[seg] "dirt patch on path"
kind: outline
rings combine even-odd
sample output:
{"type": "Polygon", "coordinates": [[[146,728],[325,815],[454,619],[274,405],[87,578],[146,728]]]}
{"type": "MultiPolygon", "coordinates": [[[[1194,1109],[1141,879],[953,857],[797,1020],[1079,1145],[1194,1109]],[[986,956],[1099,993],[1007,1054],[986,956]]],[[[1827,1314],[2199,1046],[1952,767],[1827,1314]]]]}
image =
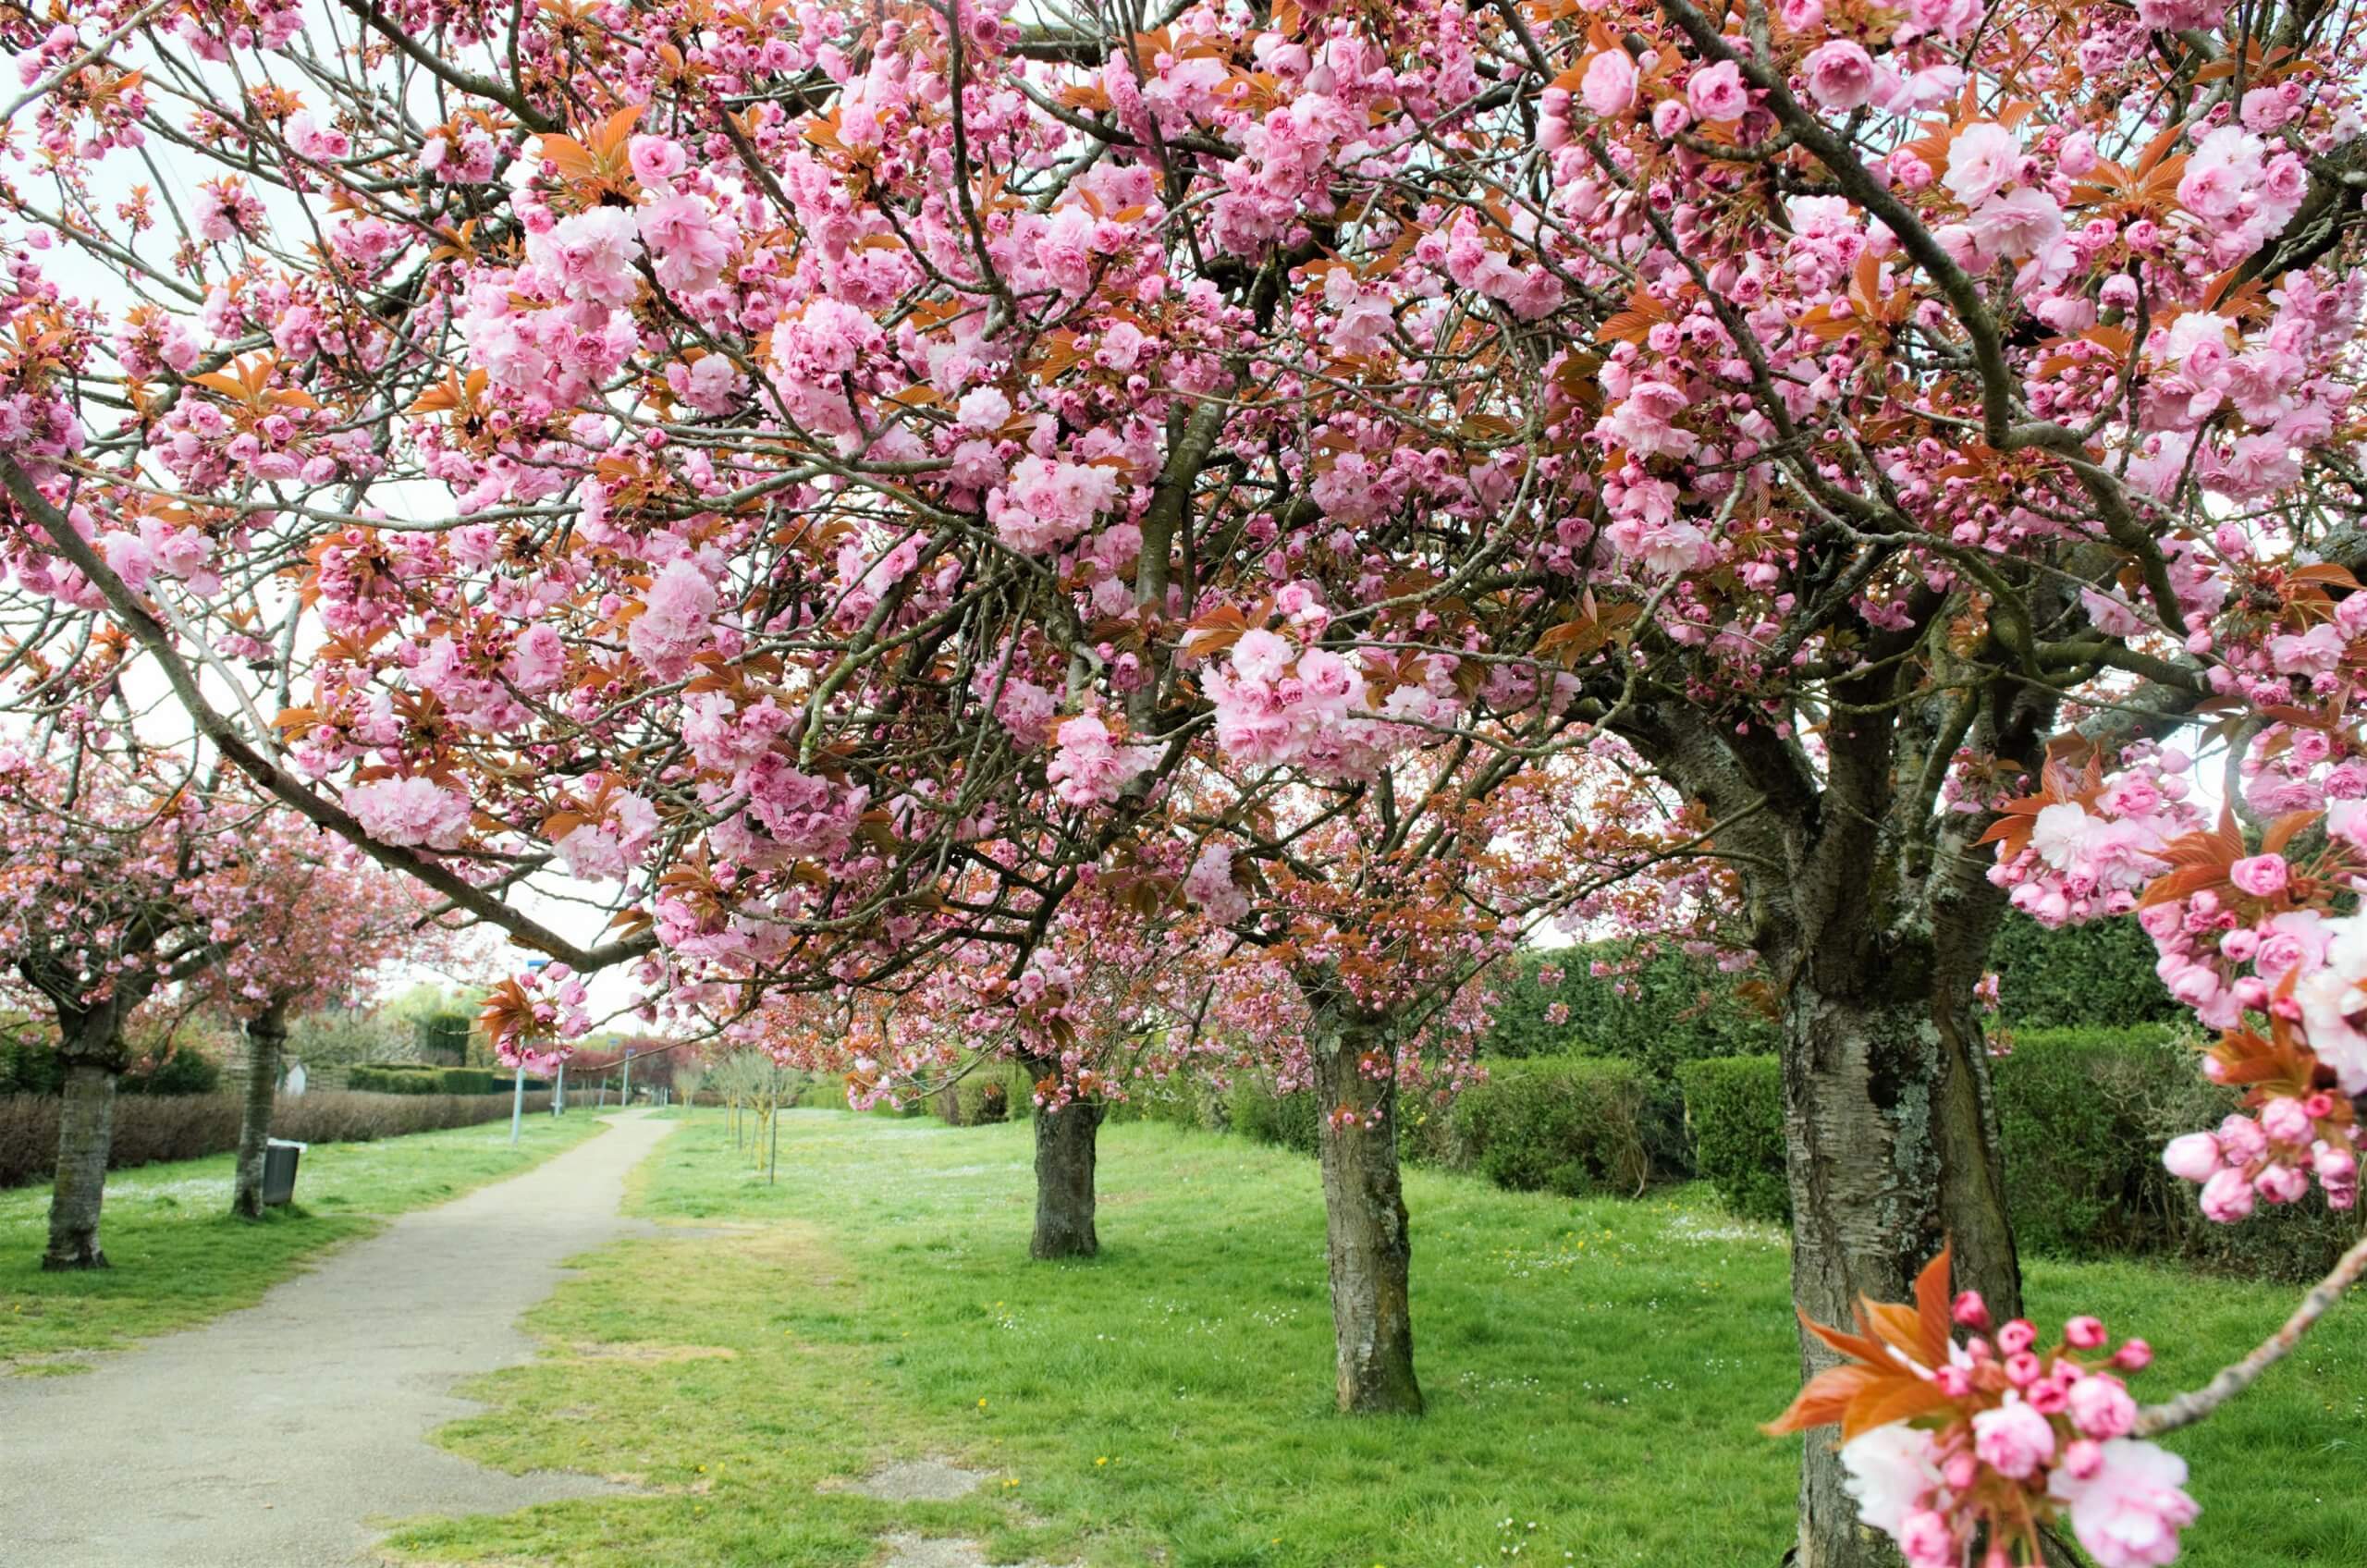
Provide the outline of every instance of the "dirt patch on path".
{"type": "Polygon", "coordinates": [[[483,1407],[449,1392],[459,1380],[533,1358],[534,1345],[516,1319],[557,1288],[565,1260],[625,1234],[658,1232],[618,1215],[626,1174],[679,1123],[630,1112],[609,1118],[609,1130],[525,1173],[435,1208],[411,1212],[271,1292],[259,1305],[114,1358],[79,1378],[0,1380],[0,1475],[9,1477],[10,1514],[0,1537],[0,1568],[346,1568],[377,1562],[370,1521],[497,1512],[621,1489],[593,1477],[548,1471],[516,1476],[484,1468],[428,1444],[427,1433],[483,1407]]]}

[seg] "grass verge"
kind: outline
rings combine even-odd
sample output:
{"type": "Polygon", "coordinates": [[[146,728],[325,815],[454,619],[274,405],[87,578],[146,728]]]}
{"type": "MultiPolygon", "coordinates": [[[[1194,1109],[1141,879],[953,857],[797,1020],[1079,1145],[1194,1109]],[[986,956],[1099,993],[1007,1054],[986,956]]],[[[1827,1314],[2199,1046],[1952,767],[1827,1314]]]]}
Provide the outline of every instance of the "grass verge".
{"type": "MultiPolygon", "coordinates": [[[[722,1111],[700,1112],[636,1173],[632,1207],[701,1231],[606,1247],[532,1318],[547,1355],[472,1386],[494,1408],[440,1434],[458,1452],[512,1470],[556,1465],[632,1478],[660,1494],[420,1525],[396,1543],[423,1561],[571,1568],[842,1568],[881,1561],[889,1530],[978,1540],[984,1561],[1219,1568],[1461,1568],[1479,1564],[1778,1563],[1787,1545],[1798,1445],[1757,1434],[1797,1388],[1784,1248],[1776,1231],[1730,1219],[1698,1188],[1637,1203],[1506,1194],[1467,1178],[1412,1172],[1417,1348],[1430,1410],[1419,1422],[1334,1416],[1322,1220],[1314,1163],[1241,1141],[1138,1122],[1104,1130],[1100,1259],[1079,1265],[1032,1265],[1024,1256],[1031,1191],[1026,1126],[962,1129],[816,1110],[788,1115],[774,1186],[732,1148],[722,1111]],[[986,1472],[980,1489],[953,1502],[883,1502],[840,1488],[889,1462],[930,1456],[986,1472]]],[[[2236,1568],[2367,1563],[2367,1511],[2355,1507],[2367,1446],[2367,1304],[2349,1304],[2244,1401],[2172,1443],[2190,1457],[2203,1510],[2188,1561],[2236,1568]]],[[[2288,1292],[2132,1267],[2034,1265],[2029,1284],[2042,1318],[2088,1310],[2159,1347],[2140,1394],[2186,1386],[2252,1343],[2290,1308],[2288,1292]]]]}
{"type": "Polygon", "coordinates": [[[48,1274],[40,1270],[51,1193],[45,1185],[0,1191],[0,1375],[52,1375],[83,1370],[94,1355],[249,1305],[322,1250],[374,1231],[387,1216],[440,1202],[524,1170],[597,1132],[592,1116],[528,1117],[519,1147],[511,1148],[505,1122],[362,1143],[313,1145],[301,1155],[295,1204],[251,1223],[227,1217],[234,1158],[227,1154],[109,1173],[100,1239],[113,1268],[90,1273],[48,1274]]]}

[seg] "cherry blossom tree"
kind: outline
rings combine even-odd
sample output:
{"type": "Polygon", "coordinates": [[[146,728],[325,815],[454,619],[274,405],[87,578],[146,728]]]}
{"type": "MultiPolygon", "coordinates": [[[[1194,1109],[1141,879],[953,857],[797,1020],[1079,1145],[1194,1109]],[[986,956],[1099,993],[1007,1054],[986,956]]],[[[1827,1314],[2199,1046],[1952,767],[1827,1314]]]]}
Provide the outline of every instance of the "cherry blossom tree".
{"type": "MultiPolygon", "coordinates": [[[[1334,1128],[1386,1128],[1401,949],[1430,999],[1502,934],[1477,812],[1560,756],[1635,773],[1733,880],[1705,940],[1756,962],[1783,1017],[1797,1302],[1821,1323],[1905,1295],[1946,1237],[1956,1282],[2015,1322],[2019,1295],[1972,988],[2010,897],[2047,918],[2126,902],[2177,815],[2133,794],[2054,817],[1994,881],[1976,844],[2064,729],[2177,804],[2176,733],[2226,704],[2244,802],[2349,790],[2349,643],[2357,508],[2361,20],[2313,0],[1959,0],[1204,6],[1036,17],[998,5],[440,8],[352,0],[304,29],[293,6],[193,2],[166,19],[117,0],[18,26],[39,179],[18,178],[1,453],[18,661],[58,669],[100,632],[148,660],[219,752],[287,805],[558,962],[513,984],[511,1048],[580,1029],[583,972],[630,963],[656,1013],[741,1008],[776,989],[865,996],[988,949],[1015,985],[1073,898],[1111,866],[1166,862],[1293,973],[1334,1128]],[[590,941],[555,929],[523,895],[563,871],[619,925],[590,941]],[[1256,773],[1298,792],[1264,825],[1256,773]]],[[[2177,1154],[2232,1209],[2329,1134],[2272,1028],[2230,1070],[2279,1060],[2299,1104],[2177,1154]]],[[[1814,1568],[1872,1562],[1840,1456],[1807,1448],[1799,1556],[1814,1568]]],[[[2202,942],[2210,887],[2182,894],[2169,972],[2201,1002],[2258,1019],[2244,957],[2202,942]]],[[[1335,1140],[1342,1182],[1385,1217],[1393,1181],[1371,1141],[1335,1140]]]]}
{"type": "Polygon", "coordinates": [[[161,988],[194,974],[214,960],[213,938],[196,890],[219,866],[226,846],[203,790],[162,766],[137,769],[93,749],[54,769],[8,746],[0,748],[0,943],[9,955],[8,987],[54,1020],[64,1070],[59,1145],[43,1268],[56,1270],[106,1268],[98,1235],[117,1083],[129,1062],[123,1032],[129,1018],[161,988]]]}
{"type": "Polygon", "coordinates": [[[264,1163],[291,1013],[365,997],[379,973],[394,962],[442,965],[464,955],[456,934],[435,921],[433,898],[414,881],[384,871],[345,843],[275,806],[250,805],[229,832],[236,847],[221,869],[192,890],[191,903],[206,922],[215,961],[197,978],[204,993],[240,1023],[248,1046],[247,1072],[231,1202],[232,1213],[251,1219],[261,1215],[264,1163]]]}

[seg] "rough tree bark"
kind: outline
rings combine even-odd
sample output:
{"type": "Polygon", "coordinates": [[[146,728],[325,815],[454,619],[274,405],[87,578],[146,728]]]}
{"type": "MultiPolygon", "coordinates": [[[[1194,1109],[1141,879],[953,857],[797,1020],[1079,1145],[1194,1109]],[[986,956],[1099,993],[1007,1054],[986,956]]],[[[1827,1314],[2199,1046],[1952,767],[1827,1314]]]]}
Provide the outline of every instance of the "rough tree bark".
{"type": "Polygon", "coordinates": [[[260,1219],[263,1211],[263,1184],[266,1152],[287,1034],[283,1007],[275,1002],[246,1025],[249,1073],[244,1096],[231,1206],[232,1214],[248,1219],[260,1219]]]}
{"type": "Polygon", "coordinates": [[[41,1263],[45,1271],[107,1268],[98,1233],[112,1137],[113,1110],[117,1084],[125,1064],[117,1028],[119,1010],[104,1006],[94,1012],[61,1017],[64,1093],[47,1246],[41,1263]]]}
{"type": "MultiPolygon", "coordinates": [[[[1941,1243],[1944,1176],[1938,1125],[1945,1110],[1927,971],[1900,966],[1887,972],[1804,974],[1788,995],[1784,1039],[1787,1163],[1794,1214],[1792,1291],[1797,1306],[1821,1322],[1848,1324],[1859,1295],[1892,1301],[1911,1299],[1911,1280],[1941,1243]]],[[[1807,1434],[1801,1482],[1800,1568],[1866,1568],[1896,1561],[1885,1539],[1856,1525],[1856,1506],[1842,1489],[1844,1473],[1827,1433],[1807,1434]]],[[[1803,1333],[1803,1369],[1825,1366],[1830,1354],[1803,1333]]]]}
{"type": "MultiPolygon", "coordinates": [[[[1979,815],[1938,812],[1932,798],[1948,759],[1968,741],[1986,753],[2018,758],[2032,750],[2053,707],[2005,692],[1977,713],[1897,704],[1896,676],[1880,667],[1835,688],[1850,711],[1827,726],[1821,763],[1788,737],[1667,701],[1637,713],[1625,732],[1715,820],[1730,822],[1719,842],[1738,856],[1753,939],[1781,1006],[1788,1174],[1794,1214],[1793,1283],[1797,1305],[1821,1321],[1848,1324],[1858,1296],[1905,1301],[1920,1265],[1953,1242],[1956,1287],[1979,1289],[1997,1311],[2017,1312],[2021,1295],[1974,990],[2003,905],[1971,841],[1984,826],[1979,815]]],[[[1797,1554],[1798,1568],[1871,1568],[1897,1562],[1887,1541],[1860,1528],[1830,1433],[1805,1437],[1797,1554]]],[[[1830,1365],[1831,1354],[1803,1332],[1800,1343],[1803,1378],[1830,1365]]]]}
{"type": "Polygon", "coordinates": [[[1076,1099],[1060,1110],[1039,1110],[1034,1122],[1036,1199],[1030,1256],[1041,1260],[1094,1256],[1098,1252],[1095,1184],[1098,1131],[1105,1111],[1098,1102],[1076,1099]]]}
{"type": "Polygon", "coordinates": [[[1337,1405],[1345,1414],[1420,1414],[1424,1404],[1415,1371],[1410,1315],[1410,1229],[1401,1184],[1396,1142],[1394,1059],[1380,1021],[1318,1008],[1313,1059],[1320,1126],[1321,1171],[1326,1211],[1330,1283],[1335,1330],[1337,1405]]]}

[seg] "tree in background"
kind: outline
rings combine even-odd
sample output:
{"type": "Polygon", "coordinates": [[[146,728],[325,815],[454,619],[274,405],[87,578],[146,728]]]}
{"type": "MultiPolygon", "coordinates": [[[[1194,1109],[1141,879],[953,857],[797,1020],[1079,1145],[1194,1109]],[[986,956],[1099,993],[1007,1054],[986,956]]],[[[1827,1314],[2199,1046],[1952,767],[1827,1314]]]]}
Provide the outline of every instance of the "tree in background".
{"type": "Polygon", "coordinates": [[[92,747],[61,768],[51,768],[9,747],[0,749],[0,943],[9,955],[7,988],[55,1021],[64,1096],[44,1269],[106,1268],[98,1231],[117,1082],[129,1063],[124,1031],[131,1016],[164,986],[196,974],[215,960],[215,935],[200,889],[232,859],[235,847],[205,793],[186,778],[168,773],[169,757],[142,767],[92,747]]]}
{"type": "Polygon", "coordinates": [[[236,1216],[260,1218],[264,1164],[291,1014],[309,1009],[347,1004],[365,993],[386,965],[402,962],[442,964],[458,952],[457,934],[439,924],[433,900],[414,882],[381,869],[355,850],[274,804],[249,804],[228,829],[236,847],[228,862],[195,893],[194,903],[207,920],[219,956],[199,977],[205,993],[241,1023],[247,1047],[247,1073],[230,1207],[236,1216]]]}

